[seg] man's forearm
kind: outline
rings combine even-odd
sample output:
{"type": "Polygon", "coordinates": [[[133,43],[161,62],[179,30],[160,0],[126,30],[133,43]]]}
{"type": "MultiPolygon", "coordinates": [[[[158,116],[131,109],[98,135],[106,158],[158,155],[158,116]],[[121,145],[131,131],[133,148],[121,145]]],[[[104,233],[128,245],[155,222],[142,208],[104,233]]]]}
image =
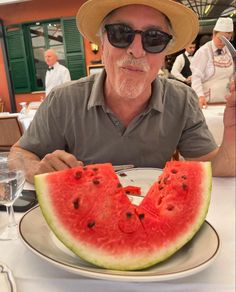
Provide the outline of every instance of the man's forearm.
{"type": "Polygon", "coordinates": [[[39,164],[40,160],[38,156],[33,153],[22,148],[16,143],[11,149],[11,152],[20,152],[23,156],[25,166],[25,170],[26,180],[30,183],[34,183],[34,175],[37,174],[39,164]]]}
{"type": "Polygon", "coordinates": [[[236,132],[235,134],[235,129],[234,127],[230,127],[225,130],[223,142],[219,149],[217,154],[212,160],[212,165],[213,175],[216,176],[236,176],[236,165],[235,167],[236,161],[235,138],[236,132]]]}

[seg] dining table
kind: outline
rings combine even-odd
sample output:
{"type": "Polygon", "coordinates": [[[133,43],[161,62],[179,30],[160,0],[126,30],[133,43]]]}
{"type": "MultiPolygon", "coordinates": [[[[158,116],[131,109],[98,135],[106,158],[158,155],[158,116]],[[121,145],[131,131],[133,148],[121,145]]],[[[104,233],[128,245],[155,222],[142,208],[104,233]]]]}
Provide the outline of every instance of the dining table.
{"type": "MultiPolygon", "coordinates": [[[[218,235],[219,239],[219,250],[210,263],[202,269],[196,269],[194,273],[184,273],[179,277],[170,277],[166,280],[155,278],[151,281],[147,281],[133,277],[131,281],[121,277],[104,278],[93,276],[84,276],[84,274],[76,273],[57,265],[54,261],[47,260],[39,254],[34,252],[25,242],[20,235],[18,239],[10,241],[0,241],[0,263],[4,263],[12,272],[18,292],[79,292],[77,291],[86,292],[145,292],[184,292],[235,292],[235,198],[236,180],[232,177],[213,177],[212,184],[211,200],[206,218],[207,222],[212,226],[218,235]]],[[[6,221],[6,212],[0,211],[0,227],[4,225],[6,221]]],[[[211,243],[210,239],[206,238],[204,244],[199,252],[199,256],[211,243]]],[[[26,213],[15,213],[18,222],[23,219],[26,213]]],[[[37,234],[37,224],[32,220],[31,224],[35,234],[37,234]]],[[[0,291],[5,292],[1,286],[0,280],[0,291]]]]}
{"type": "Polygon", "coordinates": [[[2,112],[1,111],[0,116],[4,117],[5,116],[16,116],[21,126],[23,132],[25,132],[28,128],[34,117],[38,109],[42,102],[43,101],[40,101],[36,102],[31,102],[27,105],[26,110],[22,111],[18,113],[2,112]]]}

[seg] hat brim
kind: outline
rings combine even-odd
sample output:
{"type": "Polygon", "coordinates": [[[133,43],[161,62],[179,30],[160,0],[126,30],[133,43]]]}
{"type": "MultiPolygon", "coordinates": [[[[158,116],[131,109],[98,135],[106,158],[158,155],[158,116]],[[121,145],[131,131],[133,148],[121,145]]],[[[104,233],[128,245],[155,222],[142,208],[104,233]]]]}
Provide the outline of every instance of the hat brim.
{"type": "Polygon", "coordinates": [[[82,35],[90,41],[100,45],[100,40],[97,34],[101,24],[104,18],[113,10],[117,8],[133,4],[137,4],[146,5],[156,9],[168,17],[171,23],[174,36],[174,41],[167,48],[167,54],[172,54],[181,50],[184,48],[195,39],[199,31],[199,23],[197,15],[190,9],[180,3],[169,0],[96,0],[89,0],[82,5],[79,10],[76,16],[76,20],[77,26],[82,35]]]}

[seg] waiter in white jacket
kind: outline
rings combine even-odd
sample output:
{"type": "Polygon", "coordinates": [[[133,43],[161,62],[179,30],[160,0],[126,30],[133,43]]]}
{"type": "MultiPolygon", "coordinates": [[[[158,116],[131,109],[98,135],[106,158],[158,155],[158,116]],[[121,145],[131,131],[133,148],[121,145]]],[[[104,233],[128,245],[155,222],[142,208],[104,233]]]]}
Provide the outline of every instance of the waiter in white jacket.
{"type": "Polygon", "coordinates": [[[44,54],[45,61],[48,66],[49,66],[47,71],[46,74],[45,81],[45,85],[46,97],[52,89],[56,86],[60,85],[68,81],[71,81],[70,73],[69,70],[58,62],[58,57],[56,53],[53,49],[48,49],[44,54]]]}
{"type": "Polygon", "coordinates": [[[234,66],[232,57],[229,51],[222,41],[220,36],[225,36],[229,41],[232,37],[233,33],[233,21],[230,17],[226,18],[221,17],[217,21],[213,30],[213,36],[212,40],[208,42],[198,49],[192,59],[191,65],[192,77],[192,83],[191,85],[197,94],[199,98],[199,104],[201,108],[207,106],[208,103],[213,103],[226,102],[225,97],[228,92],[228,87],[229,81],[233,74],[234,70],[234,66]]]}
{"type": "Polygon", "coordinates": [[[192,73],[190,67],[191,61],[195,51],[196,47],[196,43],[194,41],[187,46],[185,47],[185,51],[181,54],[177,56],[171,70],[171,74],[177,79],[185,83],[190,85],[191,83],[191,77],[192,73]]]}

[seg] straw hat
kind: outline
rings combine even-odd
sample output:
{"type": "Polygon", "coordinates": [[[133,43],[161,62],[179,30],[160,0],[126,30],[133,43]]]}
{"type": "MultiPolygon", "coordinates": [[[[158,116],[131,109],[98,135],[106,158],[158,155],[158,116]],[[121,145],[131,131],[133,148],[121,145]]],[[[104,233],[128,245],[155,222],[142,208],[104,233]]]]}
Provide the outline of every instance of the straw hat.
{"type": "Polygon", "coordinates": [[[233,26],[233,22],[232,18],[229,17],[225,18],[224,19],[223,17],[218,19],[213,30],[215,31],[222,32],[233,32],[234,28],[233,26]]]}
{"type": "Polygon", "coordinates": [[[184,48],[195,39],[198,33],[199,29],[199,24],[197,16],[192,10],[181,4],[177,2],[170,0],[89,0],[80,7],[76,17],[77,26],[82,35],[90,41],[100,45],[100,40],[97,34],[101,24],[104,18],[113,10],[117,8],[122,7],[127,5],[136,4],[146,5],[158,10],[168,17],[171,23],[174,36],[174,40],[167,50],[167,54],[171,54],[181,50],[184,48]]]}

